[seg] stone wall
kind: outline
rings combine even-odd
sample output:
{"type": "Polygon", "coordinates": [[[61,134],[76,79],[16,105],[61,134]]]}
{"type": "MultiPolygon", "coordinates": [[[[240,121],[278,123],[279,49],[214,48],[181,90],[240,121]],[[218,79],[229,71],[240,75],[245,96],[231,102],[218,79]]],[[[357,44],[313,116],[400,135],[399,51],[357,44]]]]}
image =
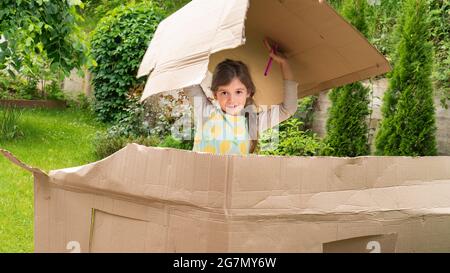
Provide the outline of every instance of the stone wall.
{"type": "Polygon", "coordinates": [[[84,77],[80,77],[75,69],[71,73],[69,77],[65,78],[63,85],[63,91],[67,94],[71,96],[75,96],[80,93],[82,93],[90,97],[92,88],[91,87],[91,75],[89,71],[87,70],[84,71],[84,77]]]}

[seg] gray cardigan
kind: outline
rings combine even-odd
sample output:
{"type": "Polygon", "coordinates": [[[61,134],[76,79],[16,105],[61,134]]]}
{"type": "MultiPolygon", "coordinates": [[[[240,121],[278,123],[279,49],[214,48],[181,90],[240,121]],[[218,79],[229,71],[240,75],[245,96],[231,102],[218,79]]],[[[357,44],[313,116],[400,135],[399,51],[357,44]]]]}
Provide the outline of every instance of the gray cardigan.
{"type": "MultiPolygon", "coordinates": [[[[296,81],[288,80],[284,80],[284,99],[281,104],[270,106],[261,106],[262,110],[257,112],[255,104],[252,104],[244,109],[247,114],[248,112],[249,134],[251,140],[257,140],[260,134],[264,131],[275,126],[293,115],[297,110],[297,103],[298,97],[297,92],[298,84],[296,81]]],[[[194,85],[183,89],[185,90],[186,95],[192,99],[200,99],[200,103],[195,103],[194,105],[196,113],[203,113],[204,109],[212,106],[211,101],[207,98],[200,85],[194,85]]],[[[203,118],[201,114],[199,118],[203,118]]]]}

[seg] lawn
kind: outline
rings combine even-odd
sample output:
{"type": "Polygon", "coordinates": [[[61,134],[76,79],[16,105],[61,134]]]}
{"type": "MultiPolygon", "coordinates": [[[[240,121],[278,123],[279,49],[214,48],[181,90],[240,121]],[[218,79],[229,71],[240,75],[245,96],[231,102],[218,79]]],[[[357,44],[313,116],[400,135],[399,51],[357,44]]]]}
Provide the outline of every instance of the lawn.
{"type": "MultiPolygon", "coordinates": [[[[96,160],[93,151],[92,140],[95,136],[96,132],[105,130],[104,126],[94,121],[93,117],[86,112],[74,109],[60,110],[47,110],[31,109],[24,111],[19,124],[23,136],[11,141],[0,143],[0,147],[11,152],[25,163],[42,169],[46,171],[74,166],[83,165],[96,160]]],[[[33,182],[32,175],[9,162],[4,157],[0,155],[0,252],[34,252],[33,236],[34,232],[33,191],[33,182]]]]}

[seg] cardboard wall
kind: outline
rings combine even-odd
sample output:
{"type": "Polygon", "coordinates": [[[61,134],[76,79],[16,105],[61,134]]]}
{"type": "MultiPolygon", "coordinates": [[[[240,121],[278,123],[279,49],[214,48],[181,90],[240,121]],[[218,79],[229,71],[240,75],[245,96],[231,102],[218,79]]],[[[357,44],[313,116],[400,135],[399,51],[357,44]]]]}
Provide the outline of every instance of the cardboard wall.
{"type": "Polygon", "coordinates": [[[80,242],[81,252],[332,252],[338,251],[369,252],[378,250],[392,252],[448,252],[450,248],[450,172],[450,157],[374,157],[340,158],[327,157],[219,156],[171,149],[153,148],[132,144],[110,157],[98,162],[81,167],[52,171],[49,175],[35,174],[35,251],[40,252],[68,252],[67,243],[73,241],[80,242]]]}

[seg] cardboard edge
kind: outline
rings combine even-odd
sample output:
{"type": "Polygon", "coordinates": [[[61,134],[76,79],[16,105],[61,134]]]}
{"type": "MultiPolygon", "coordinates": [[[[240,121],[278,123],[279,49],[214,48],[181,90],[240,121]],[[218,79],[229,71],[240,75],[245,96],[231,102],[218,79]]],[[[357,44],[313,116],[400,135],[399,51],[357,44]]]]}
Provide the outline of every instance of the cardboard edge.
{"type": "Polygon", "coordinates": [[[34,174],[35,175],[37,174],[46,176],[47,178],[48,176],[48,174],[42,170],[41,169],[30,166],[24,163],[16,157],[10,152],[6,150],[2,149],[0,149],[0,153],[2,153],[9,161],[18,166],[34,174]]]}

